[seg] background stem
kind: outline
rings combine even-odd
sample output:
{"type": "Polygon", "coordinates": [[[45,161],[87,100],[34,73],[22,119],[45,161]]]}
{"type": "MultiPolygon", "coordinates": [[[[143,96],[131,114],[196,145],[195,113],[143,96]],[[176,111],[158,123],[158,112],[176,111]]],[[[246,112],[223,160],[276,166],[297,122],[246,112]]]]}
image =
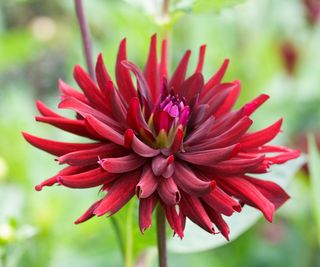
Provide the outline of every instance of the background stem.
{"type": "Polygon", "coordinates": [[[161,205],[158,205],[156,214],[157,226],[157,239],[158,251],[159,263],[159,267],[167,267],[167,259],[166,240],[166,227],[165,223],[166,223],[165,219],[165,215],[161,205]]]}
{"type": "Polygon", "coordinates": [[[76,12],[80,28],[82,40],[83,48],[85,56],[87,66],[90,76],[93,80],[95,80],[95,76],[93,64],[92,54],[92,50],[90,33],[86,18],[85,17],[82,1],[83,0],[75,0],[75,4],[76,12]]]}

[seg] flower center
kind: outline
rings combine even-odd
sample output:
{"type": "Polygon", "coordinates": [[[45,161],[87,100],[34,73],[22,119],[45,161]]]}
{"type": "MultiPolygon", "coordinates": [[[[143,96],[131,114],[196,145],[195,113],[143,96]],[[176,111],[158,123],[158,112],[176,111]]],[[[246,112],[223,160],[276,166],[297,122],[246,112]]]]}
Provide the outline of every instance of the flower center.
{"type": "Polygon", "coordinates": [[[149,118],[149,126],[153,130],[156,137],[156,142],[155,146],[159,148],[167,148],[171,147],[174,142],[176,136],[179,131],[183,133],[189,119],[190,109],[183,98],[181,99],[178,95],[174,95],[171,91],[162,101],[157,108],[149,118]]]}

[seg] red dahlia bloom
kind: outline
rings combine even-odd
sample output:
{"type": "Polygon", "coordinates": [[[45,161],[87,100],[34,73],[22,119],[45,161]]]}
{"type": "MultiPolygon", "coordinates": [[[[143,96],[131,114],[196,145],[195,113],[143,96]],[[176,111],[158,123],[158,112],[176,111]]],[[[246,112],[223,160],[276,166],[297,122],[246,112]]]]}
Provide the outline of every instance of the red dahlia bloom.
{"type": "Polygon", "coordinates": [[[47,123],[68,132],[85,137],[91,140],[84,143],[66,143],[44,139],[25,133],[24,136],[29,143],[56,156],[59,163],[68,165],[54,176],[36,186],[36,190],[57,184],[72,188],[87,188],[101,186],[106,195],[93,204],[75,223],[81,223],[94,216],[112,215],[122,208],[135,194],[139,200],[139,224],[142,232],[151,225],[152,212],[157,204],[163,207],[168,221],[173,231],[182,238],[186,217],[210,233],[220,232],[228,239],[229,229],[222,215],[231,216],[234,211],[240,212],[243,203],[261,210],[267,220],[271,221],[275,210],[289,198],[283,189],[273,182],[252,178],[255,173],[266,173],[271,164],[280,164],[298,156],[299,152],[285,147],[265,145],[279,133],[282,119],[265,129],[255,132],[248,132],[252,122],[250,115],[264,102],[268,99],[268,95],[261,95],[238,110],[231,111],[240,93],[240,81],[221,83],[229,61],[225,60],[219,70],[206,82],[201,73],[204,60],[205,46],[201,47],[197,66],[192,75],[186,78],[187,67],[191,51],[186,52],[171,77],[167,74],[166,61],[167,42],[163,40],[160,60],[157,59],[156,44],[156,36],[153,36],[146,65],[143,72],[133,63],[127,60],[125,38],[120,44],[115,70],[116,84],[112,80],[106,69],[100,53],[96,66],[96,84],[80,66],[74,67],[74,77],[82,91],[78,91],[61,81],[58,85],[63,96],[58,108],[71,109],[76,113],[76,119],[63,118],[38,100],[37,105],[41,115],[36,117],[37,121],[47,123]],[[136,77],[136,86],[132,79],[131,72],[136,77]]]}

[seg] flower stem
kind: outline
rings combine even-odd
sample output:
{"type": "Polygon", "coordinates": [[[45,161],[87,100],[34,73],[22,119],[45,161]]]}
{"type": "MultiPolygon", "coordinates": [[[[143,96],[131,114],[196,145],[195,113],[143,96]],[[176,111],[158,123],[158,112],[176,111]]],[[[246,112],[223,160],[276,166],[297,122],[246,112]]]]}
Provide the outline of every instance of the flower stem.
{"type": "Polygon", "coordinates": [[[90,33],[87,21],[85,17],[82,1],[83,0],[75,0],[75,4],[76,12],[80,28],[82,38],[83,48],[85,56],[87,66],[91,79],[95,79],[94,69],[93,65],[92,54],[92,50],[90,33]]]}
{"type": "Polygon", "coordinates": [[[128,208],[126,220],[126,244],[125,249],[124,266],[127,267],[133,267],[133,234],[132,223],[133,225],[132,219],[133,215],[132,217],[133,211],[135,206],[133,201],[132,201],[127,204],[128,206],[128,208]]]}
{"type": "Polygon", "coordinates": [[[166,227],[165,223],[166,223],[165,219],[165,215],[161,205],[158,205],[156,214],[157,226],[157,237],[158,253],[159,263],[159,267],[167,267],[167,259],[166,240],[166,227]]]}

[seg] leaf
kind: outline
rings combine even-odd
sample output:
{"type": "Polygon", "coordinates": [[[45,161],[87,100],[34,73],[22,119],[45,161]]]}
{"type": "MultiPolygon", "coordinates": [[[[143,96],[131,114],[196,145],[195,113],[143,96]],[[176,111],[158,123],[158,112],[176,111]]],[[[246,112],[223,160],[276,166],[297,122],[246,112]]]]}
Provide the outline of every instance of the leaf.
{"type": "Polygon", "coordinates": [[[309,162],[310,178],[313,201],[313,205],[316,223],[317,225],[317,231],[319,245],[320,243],[320,154],[316,144],[314,136],[310,135],[309,134],[308,139],[309,162]]]}
{"type": "MultiPolygon", "coordinates": [[[[229,243],[220,235],[212,236],[188,220],[186,227],[184,240],[181,240],[175,237],[168,242],[168,247],[170,251],[178,253],[186,253],[203,251],[215,248],[229,243]]],[[[262,216],[261,212],[251,207],[245,206],[240,213],[236,213],[229,217],[224,217],[230,228],[230,240],[233,241],[256,223],[258,219],[262,216]]],[[[288,186],[294,175],[306,161],[305,155],[279,166],[273,165],[270,173],[257,176],[256,177],[267,180],[271,180],[277,183],[281,186],[284,187],[288,186]]]]}

